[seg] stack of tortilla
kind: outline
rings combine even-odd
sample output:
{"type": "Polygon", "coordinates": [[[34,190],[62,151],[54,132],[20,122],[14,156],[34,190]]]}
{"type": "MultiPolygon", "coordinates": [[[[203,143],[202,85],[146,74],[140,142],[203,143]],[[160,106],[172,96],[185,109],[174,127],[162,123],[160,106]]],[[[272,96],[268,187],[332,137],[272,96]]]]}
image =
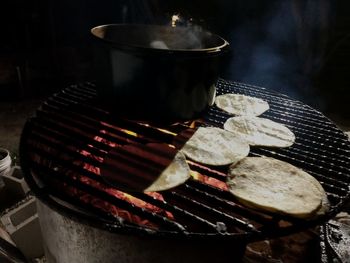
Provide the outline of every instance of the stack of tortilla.
{"type": "Polygon", "coordinates": [[[224,129],[230,132],[231,137],[220,128],[200,128],[181,150],[190,159],[209,165],[225,165],[231,163],[228,173],[227,184],[232,194],[245,206],[267,212],[272,212],[300,218],[308,218],[324,213],[328,208],[328,201],[325,191],[316,179],[302,170],[288,163],[273,158],[261,157],[247,157],[249,149],[244,143],[254,146],[289,147],[295,142],[295,135],[285,126],[271,120],[257,116],[269,109],[268,103],[260,99],[234,94],[226,94],[217,97],[215,102],[217,107],[231,114],[239,116],[229,118],[224,125],[224,129]]]}
{"type": "Polygon", "coordinates": [[[217,166],[230,165],[228,170],[227,183],[230,191],[240,203],[252,209],[286,215],[298,218],[308,219],[326,212],[328,208],[328,202],[326,194],[320,183],[314,177],[302,170],[286,162],[266,157],[248,157],[250,146],[289,147],[295,142],[295,135],[286,126],[265,118],[257,117],[269,109],[269,104],[261,99],[235,94],[226,94],[217,97],[215,101],[216,106],[228,113],[236,116],[228,119],[225,123],[223,129],[215,127],[200,127],[185,144],[176,156],[174,160],[156,181],[145,191],[159,191],[172,188],[186,181],[190,175],[190,170],[186,162],[185,157],[203,164],[217,166]]]}
{"type": "Polygon", "coordinates": [[[256,117],[267,111],[270,108],[268,103],[261,99],[238,94],[225,94],[217,97],[215,102],[217,107],[232,115],[236,115],[236,117],[229,118],[224,125],[224,129],[233,133],[240,137],[241,139],[246,141],[249,145],[256,146],[283,147],[288,147],[294,144],[295,140],[295,136],[286,126],[265,118],[256,117]]]}

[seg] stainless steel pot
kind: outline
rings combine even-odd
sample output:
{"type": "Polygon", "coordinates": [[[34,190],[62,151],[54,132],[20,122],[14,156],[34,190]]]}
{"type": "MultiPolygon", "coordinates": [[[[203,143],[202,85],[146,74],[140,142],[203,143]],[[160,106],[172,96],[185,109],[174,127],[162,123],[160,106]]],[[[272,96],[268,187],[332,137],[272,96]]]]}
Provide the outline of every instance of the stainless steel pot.
{"type": "Polygon", "coordinates": [[[206,109],[208,105],[212,105],[215,95],[215,85],[218,78],[224,55],[228,50],[229,44],[222,38],[209,32],[189,27],[175,27],[152,25],[137,25],[114,24],[98,26],[90,30],[96,40],[95,51],[95,72],[99,96],[116,112],[123,115],[142,117],[154,119],[165,118],[179,118],[184,119],[191,118],[206,109]]]}

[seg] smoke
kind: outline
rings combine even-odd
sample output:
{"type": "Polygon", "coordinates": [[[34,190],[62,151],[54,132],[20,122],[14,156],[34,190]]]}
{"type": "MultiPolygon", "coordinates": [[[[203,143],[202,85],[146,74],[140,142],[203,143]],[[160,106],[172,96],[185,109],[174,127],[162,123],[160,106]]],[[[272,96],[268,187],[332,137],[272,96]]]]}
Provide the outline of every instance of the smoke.
{"type": "Polygon", "coordinates": [[[156,17],[154,11],[151,6],[149,1],[143,0],[131,0],[133,1],[126,0],[122,0],[123,4],[122,5],[122,22],[125,23],[133,23],[148,24],[152,24],[156,22],[156,17]]]}
{"type": "MultiPolygon", "coordinates": [[[[218,2],[215,9],[208,11],[209,4],[205,3],[198,8],[198,13],[208,14],[194,18],[203,18],[208,24],[204,28],[220,34],[230,42],[234,55],[230,65],[221,76],[230,79],[263,86],[288,95],[322,109],[324,103],[318,90],[313,86],[313,79],[320,70],[324,62],[326,44],[328,39],[327,35],[330,24],[330,20],[334,5],[331,0],[303,0],[263,1],[259,0],[243,1],[233,1],[223,0],[218,2]]],[[[154,0],[139,0],[131,1],[123,0],[121,11],[122,21],[128,23],[164,24],[171,25],[171,15],[180,13],[180,20],[176,22],[178,26],[189,26],[193,29],[194,22],[189,20],[192,16],[190,3],[184,2],[179,3],[154,0]],[[182,16],[181,11],[187,14],[182,16]]],[[[171,48],[169,44],[164,41],[166,45],[156,42],[156,46],[162,48],[171,48]]],[[[193,42],[198,42],[197,34],[194,34],[193,42]]]]}
{"type": "Polygon", "coordinates": [[[312,78],[322,66],[325,44],[325,37],[324,33],[327,29],[327,18],[329,15],[325,10],[324,4],[328,1],[318,0],[313,0],[303,1],[292,0],[288,1],[275,1],[271,3],[269,8],[257,18],[243,19],[235,28],[231,34],[230,41],[235,54],[227,73],[229,78],[244,82],[267,87],[276,91],[284,93],[292,97],[322,108],[323,101],[319,96],[318,91],[312,87],[312,78]]]}
{"type": "Polygon", "coordinates": [[[190,26],[192,27],[177,27],[172,29],[168,28],[168,31],[160,30],[154,30],[151,35],[151,41],[149,45],[150,47],[158,49],[186,50],[199,49],[211,47],[205,41],[208,36],[209,35],[205,34],[201,28],[190,26]]]}

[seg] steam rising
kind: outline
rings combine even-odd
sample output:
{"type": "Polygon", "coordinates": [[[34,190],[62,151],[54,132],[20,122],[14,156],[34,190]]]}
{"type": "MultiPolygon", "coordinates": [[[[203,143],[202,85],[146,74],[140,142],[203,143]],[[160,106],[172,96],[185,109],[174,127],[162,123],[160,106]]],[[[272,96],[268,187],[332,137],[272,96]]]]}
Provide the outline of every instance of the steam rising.
{"type": "Polygon", "coordinates": [[[322,60],[324,48],[324,35],[327,28],[327,19],[329,15],[327,9],[322,5],[321,1],[305,1],[299,5],[292,1],[277,1],[270,5],[267,12],[263,15],[261,19],[251,19],[244,21],[233,30],[230,41],[235,52],[235,56],[227,73],[228,78],[267,87],[286,94],[321,108],[323,103],[320,98],[317,90],[312,88],[311,78],[319,69],[322,65],[322,60]],[[319,16],[323,11],[323,17],[319,16]]]}
{"type": "MultiPolygon", "coordinates": [[[[322,66],[328,30],[333,4],[328,0],[306,0],[266,1],[262,3],[258,0],[252,1],[221,1],[211,15],[202,16],[208,26],[209,31],[214,31],[229,41],[234,54],[229,67],[222,76],[228,79],[264,86],[289,95],[322,109],[322,100],[317,101],[320,97],[318,91],[312,87],[312,79],[322,66]],[[225,18],[225,23],[220,22],[225,18]]],[[[165,19],[164,6],[171,8],[171,4],[165,4],[159,1],[152,2],[137,0],[130,5],[129,13],[135,13],[132,23],[139,23],[142,16],[142,23],[165,24],[178,27],[180,26],[189,27],[185,37],[189,39],[186,43],[179,37],[177,42],[172,42],[156,37],[150,42],[150,46],[161,49],[186,48],[184,49],[203,48],[203,43],[197,32],[203,29],[192,25],[191,19],[186,19],[180,14],[174,13],[165,19]]],[[[198,13],[208,13],[206,9],[211,5],[204,2],[195,14],[190,14],[192,10],[185,10],[187,18],[192,15],[198,17],[198,13]]],[[[191,4],[177,4],[177,6],[191,7],[191,4]]]]}
{"type": "Polygon", "coordinates": [[[171,49],[176,50],[181,49],[185,49],[189,50],[194,49],[201,49],[206,47],[205,42],[205,34],[203,34],[203,29],[199,26],[190,24],[185,26],[177,26],[176,22],[183,22],[183,20],[178,14],[174,14],[171,18],[170,25],[174,28],[181,29],[177,33],[173,34],[169,33],[165,34],[161,33],[162,34],[155,34],[151,37],[155,40],[150,41],[150,47],[160,49],[171,49]]]}
{"type": "Polygon", "coordinates": [[[155,40],[151,42],[150,45],[152,48],[161,49],[169,49],[169,48],[165,43],[164,41],[160,40],[155,40]]]}

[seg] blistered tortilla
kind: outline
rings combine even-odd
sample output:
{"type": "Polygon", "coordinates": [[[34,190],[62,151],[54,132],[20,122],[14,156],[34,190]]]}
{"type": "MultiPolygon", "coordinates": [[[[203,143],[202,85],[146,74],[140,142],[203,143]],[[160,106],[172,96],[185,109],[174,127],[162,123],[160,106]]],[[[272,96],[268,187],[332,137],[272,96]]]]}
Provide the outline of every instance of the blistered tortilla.
{"type": "Polygon", "coordinates": [[[262,157],[248,157],[229,167],[227,182],[230,191],[242,204],[255,209],[289,215],[299,218],[309,218],[315,215],[322,207],[326,197],[324,190],[318,181],[309,174],[298,168],[286,162],[272,158],[262,157]]]}
{"type": "Polygon", "coordinates": [[[203,164],[220,166],[221,165],[226,165],[234,163],[240,160],[245,157],[249,154],[249,145],[241,140],[240,138],[233,134],[229,132],[219,128],[213,127],[200,127],[186,143],[181,150],[187,157],[195,161],[203,164]]]}
{"type": "Polygon", "coordinates": [[[237,94],[225,94],[216,97],[215,102],[216,106],[221,109],[228,113],[233,115],[244,116],[258,116],[260,115],[269,109],[269,104],[265,101],[261,99],[253,97],[237,94]]]}
{"type": "Polygon", "coordinates": [[[239,116],[230,118],[224,123],[224,129],[233,133],[240,137],[244,140],[250,145],[259,146],[282,147],[288,147],[294,144],[295,140],[295,136],[293,132],[289,130],[286,126],[265,118],[256,117],[252,116],[239,116]]]}

